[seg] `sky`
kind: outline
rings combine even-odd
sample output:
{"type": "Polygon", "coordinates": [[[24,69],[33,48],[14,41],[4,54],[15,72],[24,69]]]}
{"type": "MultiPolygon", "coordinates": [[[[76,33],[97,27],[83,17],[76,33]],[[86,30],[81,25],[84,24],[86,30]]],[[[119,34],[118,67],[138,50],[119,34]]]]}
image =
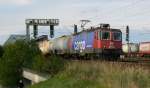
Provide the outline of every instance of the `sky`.
{"type": "MultiPolygon", "coordinates": [[[[81,24],[80,20],[85,19],[87,19],[91,21],[91,22],[86,25],[86,27],[95,26],[96,26],[101,23],[108,23],[114,28],[121,29],[124,35],[125,33],[125,29],[128,24],[130,28],[130,38],[131,42],[141,42],[150,41],[150,8],[150,0],[0,0],[0,44],[3,44],[11,34],[25,34],[26,27],[25,23],[25,19],[36,18],[41,18],[48,19],[55,18],[60,19],[60,25],[56,27],[55,28],[55,35],[56,37],[67,34],[71,34],[73,31],[73,25],[75,24],[79,25],[81,24]]],[[[39,27],[39,30],[40,34],[49,34],[49,28],[47,27],[39,27]]],[[[125,40],[124,37],[125,37],[123,34],[123,40],[125,40]]]]}

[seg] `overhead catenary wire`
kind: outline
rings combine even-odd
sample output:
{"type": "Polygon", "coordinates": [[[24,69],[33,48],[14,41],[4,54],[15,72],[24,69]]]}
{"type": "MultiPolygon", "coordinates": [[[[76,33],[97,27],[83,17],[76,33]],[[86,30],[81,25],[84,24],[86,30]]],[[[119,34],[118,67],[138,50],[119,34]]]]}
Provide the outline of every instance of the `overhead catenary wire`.
{"type": "MultiPolygon", "coordinates": [[[[115,13],[116,12],[120,12],[121,10],[128,9],[132,8],[138,5],[139,5],[140,2],[145,3],[143,2],[147,0],[137,0],[133,1],[130,3],[126,5],[119,7],[113,9],[105,12],[101,14],[105,14],[103,15],[108,14],[110,13],[113,12],[115,13]]],[[[67,32],[65,33],[70,33],[70,35],[73,31],[73,26],[72,28],[70,27],[65,27],[65,26],[60,29],[62,30],[63,28],[63,30],[67,32]],[[64,30],[64,29],[65,29],[66,30],[64,30]]],[[[130,14],[126,16],[122,16],[128,18],[129,18],[133,16],[139,16],[139,14],[146,14],[146,11],[145,13],[141,12],[139,12],[132,14],[130,16],[130,14]]],[[[101,18],[105,20],[105,18],[101,17],[100,18],[97,14],[96,16],[90,18],[92,19],[96,19],[101,18]]],[[[122,18],[121,17],[117,18],[119,17],[115,18],[111,18],[110,21],[111,19],[114,20],[122,20],[122,18]]],[[[63,31],[61,31],[60,34],[64,32],[63,31]]],[[[148,10],[144,10],[147,11],[148,13],[148,10]]],[[[99,24],[98,23],[98,25],[99,25],[99,24]]]]}
{"type": "Polygon", "coordinates": [[[89,19],[97,19],[95,20],[100,19],[98,20],[102,21],[106,22],[105,21],[107,22],[117,21],[121,20],[119,21],[124,20],[126,20],[122,18],[123,17],[127,19],[128,17],[128,19],[133,16],[134,19],[136,16],[140,16],[137,14],[149,14],[146,12],[149,12],[149,10],[142,10],[142,12],[138,12],[130,15],[130,12],[128,16],[128,13],[126,17],[126,14],[125,17],[123,13],[123,15],[124,16],[120,17],[120,15],[116,15],[118,16],[114,15],[116,11],[120,13],[120,11],[118,10],[122,9],[120,10],[126,9],[127,10],[134,7],[138,5],[141,5],[141,1],[144,5],[145,2],[143,2],[147,0],[137,0],[127,5],[123,6],[120,8],[120,7],[116,9],[108,11],[108,13],[106,11],[104,15],[98,16],[98,15],[91,18],[89,19]],[[107,16],[110,16],[106,14],[112,13],[110,12],[113,11],[113,14],[110,14],[111,17],[107,18],[107,16]],[[115,16],[112,16],[113,15],[115,16]],[[116,17],[118,18],[115,18],[116,17]]]}
{"type": "Polygon", "coordinates": [[[135,6],[141,2],[146,1],[144,0],[135,0],[137,1],[133,1],[133,2],[123,6],[115,8],[111,10],[107,10],[106,12],[101,12],[101,14],[100,14],[92,17],[86,18],[90,20],[94,19],[99,18],[99,15],[104,14],[104,15],[109,14],[111,14],[113,11],[113,13],[117,12],[121,13],[119,12],[125,9],[129,9],[134,7],[132,6],[135,6]]]}

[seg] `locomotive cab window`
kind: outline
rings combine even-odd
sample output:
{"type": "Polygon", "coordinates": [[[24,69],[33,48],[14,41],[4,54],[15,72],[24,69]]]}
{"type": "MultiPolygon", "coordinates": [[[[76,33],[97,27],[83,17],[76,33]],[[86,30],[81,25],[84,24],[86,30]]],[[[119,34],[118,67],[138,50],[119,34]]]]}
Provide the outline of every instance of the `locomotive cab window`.
{"type": "Polygon", "coordinates": [[[122,39],[121,32],[114,32],[113,35],[113,39],[119,41],[123,40],[122,39]]]}
{"type": "Polygon", "coordinates": [[[102,31],[100,34],[102,40],[109,40],[110,38],[110,32],[102,31]]]}

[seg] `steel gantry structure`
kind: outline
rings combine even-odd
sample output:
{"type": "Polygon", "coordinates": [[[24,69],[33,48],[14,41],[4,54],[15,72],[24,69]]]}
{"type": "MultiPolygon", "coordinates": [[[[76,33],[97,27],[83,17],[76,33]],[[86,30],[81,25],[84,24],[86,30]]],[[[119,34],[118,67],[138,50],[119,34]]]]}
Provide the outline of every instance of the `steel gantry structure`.
{"type": "Polygon", "coordinates": [[[59,24],[59,19],[26,19],[25,24],[26,22],[26,32],[27,40],[30,40],[30,26],[33,26],[33,37],[36,39],[38,35],[38,26],[49,26],[50,28],[50,37],[53,38],[54,36],[54,26],[60,25],[59,24]]]}

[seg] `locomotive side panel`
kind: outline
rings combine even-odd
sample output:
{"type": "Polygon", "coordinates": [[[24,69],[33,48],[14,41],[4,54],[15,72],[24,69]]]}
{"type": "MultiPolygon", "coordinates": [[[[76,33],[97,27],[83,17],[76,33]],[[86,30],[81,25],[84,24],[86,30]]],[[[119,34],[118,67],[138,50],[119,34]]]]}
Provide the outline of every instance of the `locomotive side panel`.
{"type": "Polygon", "coordinates": [[[92,32],[85,32],[78,34],[74,36],[73,35],[72,48],[74,51],[74,53],[93,53],[92,49],[93,51],[93,45],[94,41],[93,43],[94,39],[94,32],[90,31],[92,32]]]}
{"type": "Polygon", "coordinates": [[[94,32],[92,31],[88,32],[86,34],[86,47],[84,52],[87,53],[93,53],[94,51],[94,46],[93,48],[94,44],[94,32]]]}
{"type": "Polygon", "coordinates": [[[117,49],[122,49],[122,32],[120,31],[112,31],[111,34],[112,37],[111,38],[114,43],[111,43],[110,41],[110,48],[113,47],[111,48],[115,47],[117,49]]]}
{"type": "Polygon", "coordinates": [[[86,37],[86,33],[84,32],[81,33],[74,36],[73,37],[73,44],[72,42],[73,46],[72,45],[74,53],[81,53],[84,52],[82,51],[86,49],[85,48],[86,40],[85,42],[86,37]]]}

